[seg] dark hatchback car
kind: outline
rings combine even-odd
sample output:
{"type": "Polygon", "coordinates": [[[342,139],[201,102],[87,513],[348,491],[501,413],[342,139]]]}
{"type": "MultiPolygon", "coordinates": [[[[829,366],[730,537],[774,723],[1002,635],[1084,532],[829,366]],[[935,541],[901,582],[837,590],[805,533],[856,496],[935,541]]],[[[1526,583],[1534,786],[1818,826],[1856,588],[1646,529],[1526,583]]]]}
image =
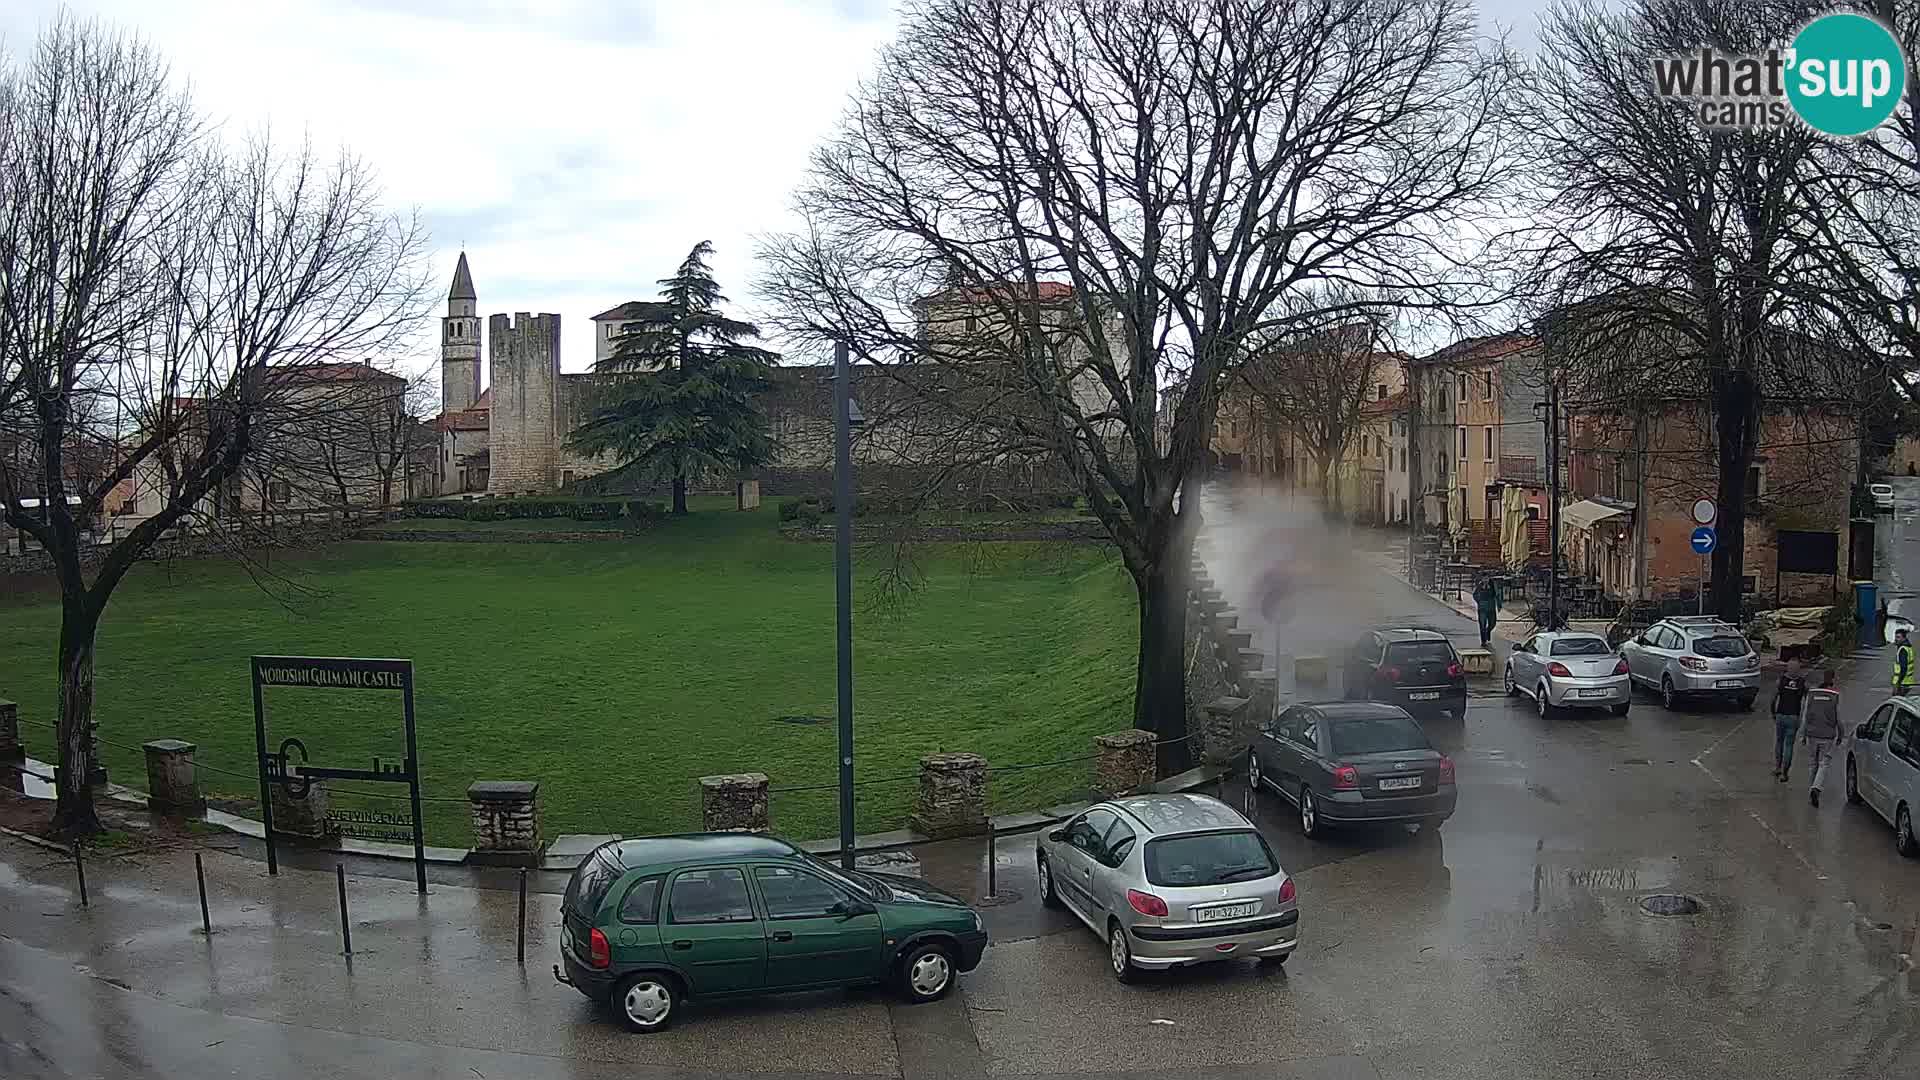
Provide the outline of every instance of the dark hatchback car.
{"type": "Polygon", "coordinates": [[[838,869],[779,839],[746,834],[708,833],[614,841],[594,850],[571,877],[562,904],[561,962],[554,975],[591,999],[605,1002],[631,1031],[652,1032],[669,1027],[686,998],[760,994],[875,983],[890,983],[910,1002],[932,1001],[948,993],[959,973],[975,969],[988,941],[977,914],[960,901],[912,878],[838,869]]]}
{"type": "Polygon", "coordinates": [[[1466,676],[1458,655],[1444,635],[1432,630],[1407,628],[1373,630],[1362,637],[1350,648],[1344,662],[1345,696],[1349,699],[1386,702],[1400,706],[1417,715],[1432,715],[1446,710],[1456,718],[1464,718],[1467,696],[1466,676]]]}
{"type": "Polygon", "coordinates": [[[1310,837],[1332,826],[1403,822],[1421,828],[1436,828],[1453,814],[1458,801],[1452,760],[1433,746],[1416,720],[1400,707],[1378,703],[1332,702],[1298,705],[1287,709],[1254,738],[1246,765],[1251,789],[1270,788],[1296,805],[1302,832],[1310,837]]]}

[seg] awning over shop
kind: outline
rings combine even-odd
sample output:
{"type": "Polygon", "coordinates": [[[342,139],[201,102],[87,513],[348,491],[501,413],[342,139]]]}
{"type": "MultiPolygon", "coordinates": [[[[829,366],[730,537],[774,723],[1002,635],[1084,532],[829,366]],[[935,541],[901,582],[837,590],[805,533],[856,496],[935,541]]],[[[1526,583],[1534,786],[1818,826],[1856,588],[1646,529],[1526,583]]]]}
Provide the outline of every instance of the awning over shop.
{"type": "Polygon", "coordinates": [[[1560,511],[1560,517],[1563,527],[1584,530],[1589,530],[1599,522],[1632,514],[1632,507],[1620,507],[1589,500],[1583,500],[1563,506],[1560,511]]]}

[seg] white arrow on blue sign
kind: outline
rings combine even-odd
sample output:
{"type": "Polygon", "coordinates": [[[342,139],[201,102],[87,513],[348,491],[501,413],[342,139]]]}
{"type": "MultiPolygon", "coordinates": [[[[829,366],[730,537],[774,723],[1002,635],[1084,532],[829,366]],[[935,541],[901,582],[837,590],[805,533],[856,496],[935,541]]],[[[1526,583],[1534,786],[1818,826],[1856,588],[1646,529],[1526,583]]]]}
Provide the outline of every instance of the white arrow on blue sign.
{"type": "Polygon", "coordinates": [[[1710,554],[1716,546],[1716,533],[1714,527],[1703,525],[1693,529],[1690,541],[1692,549],[1695,553],[1703,555],[1710,554]]]}

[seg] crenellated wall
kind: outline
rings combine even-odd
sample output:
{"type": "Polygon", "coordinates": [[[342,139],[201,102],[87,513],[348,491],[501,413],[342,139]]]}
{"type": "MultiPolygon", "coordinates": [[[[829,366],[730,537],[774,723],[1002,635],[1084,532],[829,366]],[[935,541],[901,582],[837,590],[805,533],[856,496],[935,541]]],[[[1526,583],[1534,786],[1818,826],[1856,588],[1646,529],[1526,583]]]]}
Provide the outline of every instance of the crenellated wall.
{"type": "Polygon", "coordinates": [[[497,494],[552,491],[559,486],[559,443],[563,436],[559,413],[560,315],[545,313],[535,316],[522,312],[511,317],[499,313],[490,318],[489,335],[492,402],[489,439],[490,466],[488,491],[497,494]]]}

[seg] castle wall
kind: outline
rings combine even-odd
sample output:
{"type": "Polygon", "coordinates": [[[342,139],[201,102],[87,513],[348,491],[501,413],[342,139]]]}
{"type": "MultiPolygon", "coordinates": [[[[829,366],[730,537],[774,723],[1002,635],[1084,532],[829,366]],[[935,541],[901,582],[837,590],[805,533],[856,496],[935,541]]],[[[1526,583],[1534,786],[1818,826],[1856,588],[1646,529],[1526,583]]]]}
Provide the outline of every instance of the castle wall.
{"type": "Polygon", "coordinates": [[[564,485],[570,473],[575,481],[609,470],[618,463],[613,454],[588,455],[569,448],[566,444],[572,433],[585,418],[590,406],[591,375],[586,373],[562,374],[559,379],[557,467],[564,485]]]}
{"type": "Polygon", "coordinates": [[[504,314],[493,315],[488,323],[493,397],[489,438],[490,468],[488,490],[496,494],[533,491],[546,493],[558,487],[559,395],[560,315],[544,313],[536,316],[518,312],[511,320],[504,314]]]}

